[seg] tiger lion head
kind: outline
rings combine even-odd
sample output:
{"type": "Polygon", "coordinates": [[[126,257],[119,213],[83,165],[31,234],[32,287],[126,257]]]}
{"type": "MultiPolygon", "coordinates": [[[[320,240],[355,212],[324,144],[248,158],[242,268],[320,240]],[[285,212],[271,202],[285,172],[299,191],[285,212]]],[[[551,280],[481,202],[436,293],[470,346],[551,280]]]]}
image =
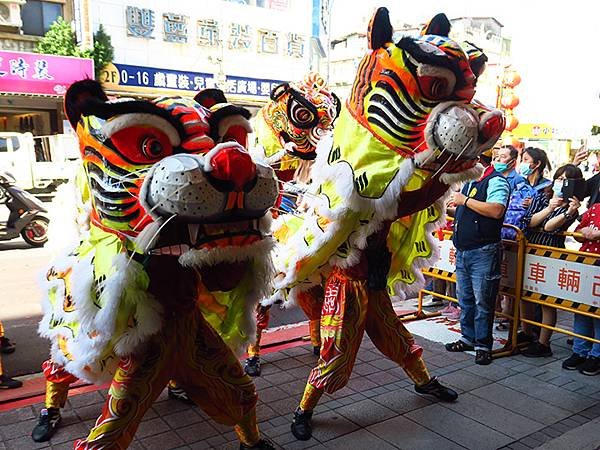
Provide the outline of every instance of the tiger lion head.
{"type": "Polygon", "coordinates": [[[121,236],[132,252],[154,255],[180,256],[193,252],[200,253],[213,263],[229,253],[239,252],[265,239],[266,224],[262,224],[265,215],[276,199],[278,189],[272,168],[254,162],[244,146],[249,127],[246,114],[237,107],[216,113],[191,99],[179,97],[162,97],[152,101],[128,99],[109,100],[99,84],[91,79],[73,83],[65,96],[65,111],[79,138],[82,158],[92,197],[91,224],[121,236]]]}
{"type": "Polygon", "coordinates": [[[302,81],[295,83],[283,83],[277,86],[272,90],[268,104],[262,108],[257,119],[265,122],[271,131],[276,137],[281,148],[286,148],[292,156],[305,160],[313,160],[316,156],[316,148],[320,138],[332,129],[335,120],[339,114],[341,106],[339,99],[328,87],[324,79],[317,73],[309,73],[302,81]]]}
{"type": "Polygon", "coordinates": [[[406,157],[414,158],[419,167],[436,171],[443,168],[446,173],[461,172],[474,166],[480,153],[492,147],[504,129],[504,119],[500,111],[491,109],[473,100],[477,78],[485,68],[485,54],[472,44],[461,45],[449,38],[450,23],[444,14],[437,14],[423,29],[420,36],[404,36],[394,42],[393,31],[386,8],[378,8],[370,23],[368,33],[369,51],[360,63],[347,105],[352,116],[372,133],[374,137],[392,150],[406,157]]]}

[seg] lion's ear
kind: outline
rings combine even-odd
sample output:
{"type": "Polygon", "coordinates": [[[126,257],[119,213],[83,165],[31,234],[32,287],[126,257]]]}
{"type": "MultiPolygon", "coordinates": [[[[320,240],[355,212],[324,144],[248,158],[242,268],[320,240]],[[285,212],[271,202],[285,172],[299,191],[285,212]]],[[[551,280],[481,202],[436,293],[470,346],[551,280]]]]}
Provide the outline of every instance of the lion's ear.
{"type": "Polygon", "coordinates": [[[82,114],[82,105],[91,99],[94,99],[100,102],[106,102],[108,98],[99,82],[89,79],[85,79],[74,83],[69,87],[65,95],[64,102],[64,107],[65,113],[73,129],[75,130],[82,114]]]}
{"type": "Polygon", "coordinates": [[[276,101],[284,94],[290,90],[290,86],[289,83],[285,82],[278,85],[274,87],[271,91],[270,96],[271,100],[276,101]]]}
{"type": "Polygon", "coordinates": [[[201,90],[195,95],[194,100],[206,108],[209,109],[216,104],[223,103],[227,103],[226,98],[222,90],[214,88],[201,90]]]}
{"type": "Polygon", "coordinates": [[[388,9],[384,7],[380,7],[376,11],[370,21],[367,34],[369,49],[375,50],[382,47],[387,43],[392,42],[393,30],[389,17],[389,13],[388,9]]]}
{"type": "Polygon", "coordinates": [[[421,31],[421,35],[434,35],[448,37],[450,32],[451,24],[447,17],[444,13],[439,13],[432,18],[423,28],[421,31]]]}

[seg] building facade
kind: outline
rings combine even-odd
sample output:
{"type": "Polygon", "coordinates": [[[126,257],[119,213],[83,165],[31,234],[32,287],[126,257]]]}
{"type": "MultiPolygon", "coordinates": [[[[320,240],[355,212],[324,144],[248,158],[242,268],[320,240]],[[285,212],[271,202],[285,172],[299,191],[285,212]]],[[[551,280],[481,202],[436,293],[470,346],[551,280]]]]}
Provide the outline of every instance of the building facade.
{"type": "MultiPolygon", "coordinates": [[[[492,17],[459,17],[451,20],[452,25],[450,37],[458,42],[469,41],[483,49],[488,57],[487,69],[478,81],[476,97],[484,103],[495,106],[497,99],[497,87],[504,70],[510,59],[510,40],[502,35],[502,24],[492,17]]],[[[366,22],[360,32],[354,32],[332,40],[330,61],[331,85],[340,97],[345,98],[349,93],[360,61],[367,50],[367,39],[364,31],[367,27],[366,22]]],[[[394,40],[399,40],[402,35],[417,35],[420,31],[422,25],[394,24],[394,40]]]]}
{"type": "Polygon", "coordinates": [[[300,79],[310,69],[315,47],[313,40],[313,0],[205,0],[201,2],[167,2],[158,0],[78,0],[75,7],[79,11],[89,11],[88,16],[79,15],[77,29],[97,30],[101,23],[110,36],[115,50],[113,63],[108,65],[98,76],[110,94],[121,95],[153,96],[167,94],[192,95],[199,90],[218,86],[224,90],[230,100],[250,106],[260,106],[267,99],[272,87],[281,82],[300,79]]]}
{"type": "Polygon", "coordinates": [[[64,118],[62,112],[62,96],[68,85],[78,77],[93,76],[93,65],[90,60],[42,55],[34,53],[37,43],[57,18],[61,17],[70,22],[73,18],[73,3],[67,0],[0,0],[0,132],[30,132],[37,136],[56,134],[64,132],[64,118]]]}

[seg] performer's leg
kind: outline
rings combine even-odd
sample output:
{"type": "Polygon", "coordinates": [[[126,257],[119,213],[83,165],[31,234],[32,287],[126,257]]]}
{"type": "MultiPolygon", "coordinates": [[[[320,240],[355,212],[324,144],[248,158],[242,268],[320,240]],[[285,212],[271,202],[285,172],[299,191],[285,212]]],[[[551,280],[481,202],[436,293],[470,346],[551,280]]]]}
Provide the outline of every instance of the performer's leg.
{"type": "Polygon", "coordinates": [[[310,338],[314,353],[318,356],[320,352],[321,339],[320,334],[320,319],[314,319],[309,321],[309,328],[310,338]]]}
{"type": "Polygon", "coordinates": [[[250,377],[246,374],[232,350],[228,347],[210,325],[199,315],[197,319],[197,325],[194,331],[190,330],[189,337],[182,349],[181,363],[176,376],[183,389],[188,393],[189,397],[217,422],[226,425],[234,426],[240,442],[245,446],[252,447],[261,441],[257,423],[255,407],[257,400],[257,396],[254,385],[250,377]]]}
{"type": "Polygon", "coordinates": [[[309,319],[309,330],[311,343],[313,347],[313,351],[315,355],[319,356],[319,350],[321,345],[320,326],[320,320],[324,294],[323,288],[320,286],[314,286],[308,290],[298,293],[297,298],[298,305],[309,319]]]}
{"type": "Polygon", "coordinates": [[[63,408],[66,402],[70,385],[78,380],[75,376],[66,371],[64,367],[50,360],[45,360],[42,365],[43,372],[46,379],[46,389],[45,408],[63,408]]]}
{"type": "Polygon", "coordinates": [[[393,309],[390,297],[386,290],[368,290],[369,297],[368,310],[366,324],[366,332],[380,352],[402,367],[414,383],[418,385],[426,384],[431,379],[421,357],[423,351],[421,347],[416,344],[412,335],[396,315],[393,309]]]}
{"type": "Polygon", "coordinates": [[[86,439],[75,441],[74,450],[92,449],[115,450],[126,449],[132,441],[139,424],[147,410],[165,387],[171,375],[171,367],[179,365],[174,349],[177,345],[177,339],[173,337],[179,332],[175,326],[154,337],[139,355],[122,358],[112,381],[103,410],[86,439]]]}
{"type": "MultiPolygon", "coordinates": [[[[14,353],[14,352],[16,348],[15,344],[11,342],[10,341],[9,339],[5,337],[4,328],[2,323],[0,320],[0,353],[7,354],[14,353]]],[[[0,375],[2,375],[2,372],[0,372],[0,375]]]]}
{"type": "Polygon", "coordinates": [[[431,378],[421,356],[423,351],[421,347],[416,344],[412,335],[394,312],[389,295],[385,289],[368,291],[369,297],[368,310],[366,322],[366,331],[376,347],[386,356],[401,366],[414,383],[417,392],[430,394],[446,401],[454,401],[457,397],[456,392],[439,384],[436,378],[431,378]]]}
{"type": "Polygon", "coordinates": [[[171,399],[180,401],[187,404],[195,404],[189,397],[185,391],[181,386],[175,379],[170,379],[167,385],[168,397],[171,399]]]}
{"type": "Polygon", "coordinates": [[[0,358],[0,389],[13,389],[18,388],[22,386],[22,382],[18,380],[13,379],[6,375],[4,375],[1,355],[0,358]]]}
{"type": "Polygon", "coordinates": [[[325,297],[321,317],[321,333],[322,341],[319,363],[311,372],[300,404],[294,415],[292,430],[295,437],[301,440],[308,440],[312,436],[311,418],[313,410],[324,392],[332,393],[344,387],[349,379],[364,332],[367,307],[367,294],[363,282],[348,279],[341,272],[335,272],[330,276],[325,289],[325,297]]]}
{"type": "Polygon", "coordinates": [[[68,396],[69,386],[73,383],[77,381],[77,378],[65,370],[64,367],[50,360],[46,360],[42,365],[43,372],[46,379],[45,408],[40,411],[39,419],[31,434],[32,438],[35,442],[44,442],[49,440],[55,433],[61,419],[60,409],[64,407],[68,396]]]}
{"type": "Polygon", "coordinates": [[[260,345],[262,333],[268,326],[270,318],[270,310],[271,306],[263,306],[259,304],[256,311],[256,338],[255,342],[249,345],[247,350],[248,356],[244,365],[244,369],[247,374],[254,377],[256,376],[260,376],[261,371],[260,364],[260,345]]]}

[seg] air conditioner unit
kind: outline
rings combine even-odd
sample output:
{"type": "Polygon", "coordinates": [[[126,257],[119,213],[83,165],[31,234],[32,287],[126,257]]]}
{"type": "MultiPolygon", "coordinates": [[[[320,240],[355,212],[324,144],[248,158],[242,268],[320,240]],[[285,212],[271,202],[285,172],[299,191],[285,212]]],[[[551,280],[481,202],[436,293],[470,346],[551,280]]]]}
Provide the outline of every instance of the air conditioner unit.
{"type": "Polygon", "coordinates": [[[20,6],[25,4],[25,0],[0,0],[0,27],[9,27],[20,28],[22,25],[20,6]]]}

